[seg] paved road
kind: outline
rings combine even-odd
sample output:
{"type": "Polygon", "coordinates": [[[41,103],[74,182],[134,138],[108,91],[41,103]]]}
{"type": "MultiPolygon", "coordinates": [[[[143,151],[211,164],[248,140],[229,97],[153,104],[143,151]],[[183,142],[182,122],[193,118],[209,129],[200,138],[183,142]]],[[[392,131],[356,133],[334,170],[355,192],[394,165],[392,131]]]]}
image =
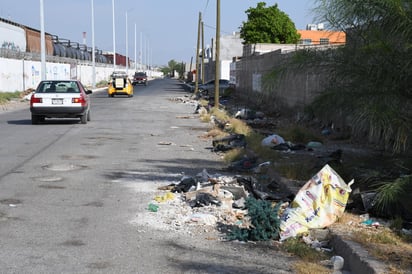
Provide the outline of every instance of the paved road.
{"type": "Polygon", "coordinates": [[[278,251],[272,246],[223,242],[216,238],[161,229],[146,219],[148,203],[152,200],[156,187],[178,181],[183,174],[194,175],[206,168],[211,173],[219,171],[222,165],[218,157],[209,151],[210,141],[198,137],[208,128],[193,113],[195,107],[168,99],[186,95],[178,81],[170,79],[159,79],[151,82],[147,87],[136,85],[134,98],[119,97],[108,98],[105,92],[95,92],[92,96],[91,121],[84,126],[76,120],[58,121],[52,120],[40,125],[31,125],[29,108],[0,113],[0,273],[290,273],[293,259],[278,251]]]}

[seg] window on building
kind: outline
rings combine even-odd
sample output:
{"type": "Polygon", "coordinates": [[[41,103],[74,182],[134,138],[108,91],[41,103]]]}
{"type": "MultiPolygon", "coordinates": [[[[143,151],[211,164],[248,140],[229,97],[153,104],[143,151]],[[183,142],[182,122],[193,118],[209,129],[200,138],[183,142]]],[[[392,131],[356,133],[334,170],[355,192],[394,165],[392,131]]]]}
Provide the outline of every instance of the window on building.
{"type": "Polygon", "coordinates": [[[321,45],[325,45],[329,44],[329,39],[327,38],[320,38],[320,43],[321,45]]]}
{"type": "Polygon", "coordinates": [[[304,45],[308,45],[312,44],[312,39],[302,39],[301,38],[300,43],[304,45]]]}

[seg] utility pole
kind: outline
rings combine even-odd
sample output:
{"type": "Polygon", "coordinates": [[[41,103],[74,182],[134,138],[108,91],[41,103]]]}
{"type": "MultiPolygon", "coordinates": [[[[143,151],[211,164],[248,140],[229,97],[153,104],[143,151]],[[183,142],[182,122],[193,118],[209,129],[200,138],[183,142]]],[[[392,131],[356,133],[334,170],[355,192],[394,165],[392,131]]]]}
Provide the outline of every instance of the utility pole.
{"type": "Polygon", "coordinates": [[[204,61],[205,63],[205,54],[204,37],[204,24],[202,20],[201,24],[202,44],[202,63],[201,71],[202,75],[201,80],[202,78],[202,84],[206,83],[205,82],[205,69],[204,71],[205,66],[204,61]]]}
{"type": "Polygon", "coordinates": [[[193,55],[191,58],[189,70],[190,74],[188,75],[191,75],[192,78],[190,79],[193,80],[192,68],[193,60],[193,55]]]}
{"type": "Polygon", "coordinates": [[[216,46],[215,53],[216,51],[215,66],[215,107],[219,109],[219,89],[220,69],[220,0],[217,0],[216,24],[216,46]]]}
{"type": "Polygon", "coordinates": [[[198,93],[199,79],[199,55],[200,41],[201,23],[201,12],[199,12],[198,30],[197,40],[196,57],[196,69],[195,67],[196,74],[195,89],[194,93],[196,94],[198,93]]]}

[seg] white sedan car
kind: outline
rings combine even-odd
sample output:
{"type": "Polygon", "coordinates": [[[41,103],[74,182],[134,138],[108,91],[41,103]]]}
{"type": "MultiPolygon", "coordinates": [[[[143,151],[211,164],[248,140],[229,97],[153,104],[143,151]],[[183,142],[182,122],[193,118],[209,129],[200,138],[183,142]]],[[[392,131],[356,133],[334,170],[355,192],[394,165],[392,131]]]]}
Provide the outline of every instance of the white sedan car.
{"type": "Polygon", "coordinates": [[[37,88],[31,97],[30,104],[31,118],[32,124],[37,124],[45,121],[45,118],[80,118],[81,124],[86,124],[90,119],[90,100],[89,95],[93,92],[85,88],[79,80],[45,80],[40,82],[37,88]]]}

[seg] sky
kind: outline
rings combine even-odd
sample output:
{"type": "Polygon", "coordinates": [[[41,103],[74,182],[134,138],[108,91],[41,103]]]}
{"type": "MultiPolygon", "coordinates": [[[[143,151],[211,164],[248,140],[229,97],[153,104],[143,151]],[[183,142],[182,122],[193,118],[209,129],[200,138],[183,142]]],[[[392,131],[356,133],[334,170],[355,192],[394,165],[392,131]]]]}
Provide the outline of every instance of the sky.
{"type": "MultiPolygon", "coordinates": [[[[44,24],[45,32],[75,42],[81,43],[86,42],[88,47],[92,47],[92,1],[94,9],[94,39],[96,48],[112,53],[115,45],[116,52],[135,60],[139,60],[140,52],[144,63],[161,66],[166,65],[172,59],[178,62],[189,62],[196,52],[199,14],[201,14],[204,27],[204,34],[205,46],[209,45],[216,34],[216,10],[217,0],[77,0],[43,0],[44,12],[44,24]],[[114,5],[114,31],[113,28],[113,1],[114,5]]],[[[279,9],[287,14],[294,23],[297,29],[305,29],[307,24],[316,23],[312,11],[314,5],[313,0],[280,0],[276,1],[252,0],[220,0],[221,17],[220,24],[221,36],[233,34],[239,30],[243,22],[247,20],[246,10],[252,7],[256,7],[258,2],[266,2],[267,7],[277,3],[279,9]]],[[[40,13],[40,0],[1,0],[0,9],[0,17],[24,25],[40,30],[41,26],[40,13]]]]}

